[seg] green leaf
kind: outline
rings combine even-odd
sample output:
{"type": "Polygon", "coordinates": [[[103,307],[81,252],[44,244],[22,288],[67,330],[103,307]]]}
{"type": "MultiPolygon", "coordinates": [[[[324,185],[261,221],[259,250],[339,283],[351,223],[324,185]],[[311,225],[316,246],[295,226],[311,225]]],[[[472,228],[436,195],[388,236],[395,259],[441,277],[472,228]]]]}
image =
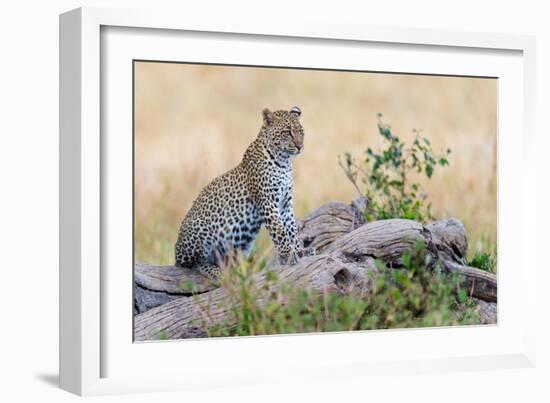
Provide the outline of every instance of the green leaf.
{"type": "Polygon", "coordinates": [[[409,254],[405,254],[402,257],[402,261],[404,267],[409,268],[411,264],[411,256],[409,254]]]}
{"type": "Polygon", "coordinates": [[[468,297],[467,291],[464,289],[459,289],[457,294],[459,301],[461,304],[465,303],[468,297]]]}
{"type": "Polygon", "coordinates": [[[270,270],[266,272],[266,280],[270,282],[275,282],[278,280],[278,276],[274,271],[270,270]]]}
{"type": "Polygon", "coordinates": [[[433,173],[433,167],[430,165],[426,165],[425,169],[426,175],[429,177],[427,178],[431,178],[431,177],[433,173]]]}

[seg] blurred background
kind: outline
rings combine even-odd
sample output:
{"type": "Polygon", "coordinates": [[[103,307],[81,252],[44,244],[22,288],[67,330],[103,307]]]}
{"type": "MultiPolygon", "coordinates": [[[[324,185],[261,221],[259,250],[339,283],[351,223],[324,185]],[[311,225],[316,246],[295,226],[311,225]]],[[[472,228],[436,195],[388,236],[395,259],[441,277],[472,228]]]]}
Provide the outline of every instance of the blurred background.
{"type": "MultiPolygon", "coordinates": [[[[305,150],[294,162],[296,217],[302,217],[329,200],[351,201],[358,193],[338,165],[338,156],[348,152],[361,159],[367,146],[376,149],[382,144],[377,129],[378,113],[382,113],[384,122],[408,144],[415,139],[413,129],[422,130],[422,135],[431,140],[434,151],[441,152],[451,148],[450,166],[436,169],[433,179],[421,181],[437,218],[456,217],[465,224],[470,242],[470,254],[476,251],[496,252],[496,211],[497,83],[495,79],[301,70],[146,62],[135,62],[135,142],[135,257],[137,261],[171,265],[180,223],[201,189],[213,179],[239,163],[246,148],[255,138],[262,124],[261,109],[289,109],[296,104],[302,111],[301,121],[305,131],[305,150]]],[[[272,248],[264,232],[258,243],[263,248],[272,248]]]]}

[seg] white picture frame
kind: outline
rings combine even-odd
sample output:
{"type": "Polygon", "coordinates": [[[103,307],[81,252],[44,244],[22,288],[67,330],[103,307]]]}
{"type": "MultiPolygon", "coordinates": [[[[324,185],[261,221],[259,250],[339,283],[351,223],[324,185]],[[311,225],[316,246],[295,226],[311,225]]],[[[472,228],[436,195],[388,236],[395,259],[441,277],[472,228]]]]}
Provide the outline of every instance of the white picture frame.
{"type": "MultiPolygon", "coordinates": [[[[521,367],[532,366],[534,361],[534,322],[528,313],[534,312],[535,286],[526,279],[535,277],[534,255],[520,252],[534,241],[534,180],[504,164],[499,164],[499,280],[499,324],[495,326],[427,330],[403,330],[338,334],[280,336],[133,344],[124,313],[128,291],[124,286],[124,272],[105,271],[114,252],[125,263],[124,251],[113,251],[106,239],[105,227],[115,228],[109,239],[132,221],[113,222],[113,216],[104,214],[111,208],[109,199],[127,200],[128,177],[123,158],[119,167],[109,163],[110,155],[128,145],[128,106],[127,81],[124,77],[127,61],[137,57],[133,53],[147,52],[163,60],[180,59],[182,50],[177,44],[187,32],[196,39],[216,33],[211,47],[238,37],[243,48],[231,47],[232,55],[201,56],[198,47],[188,42],[187,52],[195,51],[194,61],[225,62],[271,63],[260,51],[246,52],[248,41],[260,44],[268,40],[276,47],[296,43],[303,47],[315,40],[337,52],[348,45],[357,54],[370,47],[395,49],[395,55],[387,53],[380,65],[369,64],[370,70],[389,71],[399,58],[399,52],[420,52],[426,60],[411,58],[410,64],[395,66],[396,71],[431,74],[493,75],[482,71],[497,72],[503,83],[499,88],[499,114],[510,120],[499,121],[499,161],[505,161],[514,151],[527,160],[534,152],[533,116],[535,83],[534,38],[527,36],[343,25],[309,21],[281,26],[275,22],[238,19],[214,20],[147,10],[120,10],[97,8],[79,8],[60,16],[60,386],[78,395],[89,395],[248,385],[273,382],[296,382],[296,374],[302,379],[338,379],[384,373],[391,374],[521,367]],[[405,338],[419,347],[413,353],[397,348],[390,351],[382,348],[405,338]],[[518,287],[513,305],[507,298],[512,270],[518,287]],[[135,359],[148,364],[143,366],[155,369],[164,362],[166,370],[158,372],[136,368],[135,359]],[[108,184],[114,181],[127,191],[119,197],[108,184]],[[201,367],[197,357],[210,354],[213,358],[201,367]],[[186,362],[168,361],[175,354],[186,356],[186,362]],[[507,242],[521,246],[514,251],[506,249],[507,242]],[[356,349],[362,345],[376,345],[376,350],[356,349]],[[316,350],[321,347],[327,351],[320,360],[316,350]],[[115,109],[103,110],[107,99],[115,109]],[[106,72],[118,80],[104,80],[106,72]],[[140,34],[138,45],[130,41],[140,34]],[[114,65],[105,62],[104,57],[113,59],[114,65]],[[438,52],[449,56],[437,59],[438,52]]],[[[310,52],[308,63],[327,63],[310,52]]],[[[349,58],[349,63],[366,63],[349,58]]]]}

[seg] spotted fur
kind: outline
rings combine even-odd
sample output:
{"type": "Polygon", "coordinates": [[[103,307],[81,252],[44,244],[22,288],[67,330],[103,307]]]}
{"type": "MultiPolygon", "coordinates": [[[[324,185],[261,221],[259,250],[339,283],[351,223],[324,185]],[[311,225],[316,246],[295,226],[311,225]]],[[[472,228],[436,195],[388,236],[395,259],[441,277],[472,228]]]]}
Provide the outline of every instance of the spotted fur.
{"type": "Polygon", "coordinates": [[[279,259],[282,264],[294,264],[297,260],[299,251],[296,222],[293,210],[293,182],[291,158],[300,154],[303,150],[304,131],[300,122],[301,109],[294,107],[289,111],[280,110],[273,112],[267,109],[263,109],[263,125],[257,137],[248,147],[240,164],[226,173],[216,178],[202,190],[183,220],[175,248],[175,259],[178,266],[192,268],[211,278],[218,278],[221,268],[228,264],[228,257],[241,250],[247,256],[261,227],[265,225],[277,249],[279,259]]]}

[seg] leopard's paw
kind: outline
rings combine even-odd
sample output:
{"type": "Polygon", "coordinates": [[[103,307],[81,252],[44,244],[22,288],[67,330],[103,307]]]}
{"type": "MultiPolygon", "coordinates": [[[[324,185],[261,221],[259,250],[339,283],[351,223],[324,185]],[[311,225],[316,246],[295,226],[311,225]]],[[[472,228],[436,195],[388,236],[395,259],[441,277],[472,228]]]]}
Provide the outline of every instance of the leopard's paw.
{"type": "Polygon", "coordinates": [[[279,263],[282,265],[293,265],[297,263],[299,258],[298,254],[295,250],[292,250],[288,251],[280,251],[279,254],[279,263]]]}

